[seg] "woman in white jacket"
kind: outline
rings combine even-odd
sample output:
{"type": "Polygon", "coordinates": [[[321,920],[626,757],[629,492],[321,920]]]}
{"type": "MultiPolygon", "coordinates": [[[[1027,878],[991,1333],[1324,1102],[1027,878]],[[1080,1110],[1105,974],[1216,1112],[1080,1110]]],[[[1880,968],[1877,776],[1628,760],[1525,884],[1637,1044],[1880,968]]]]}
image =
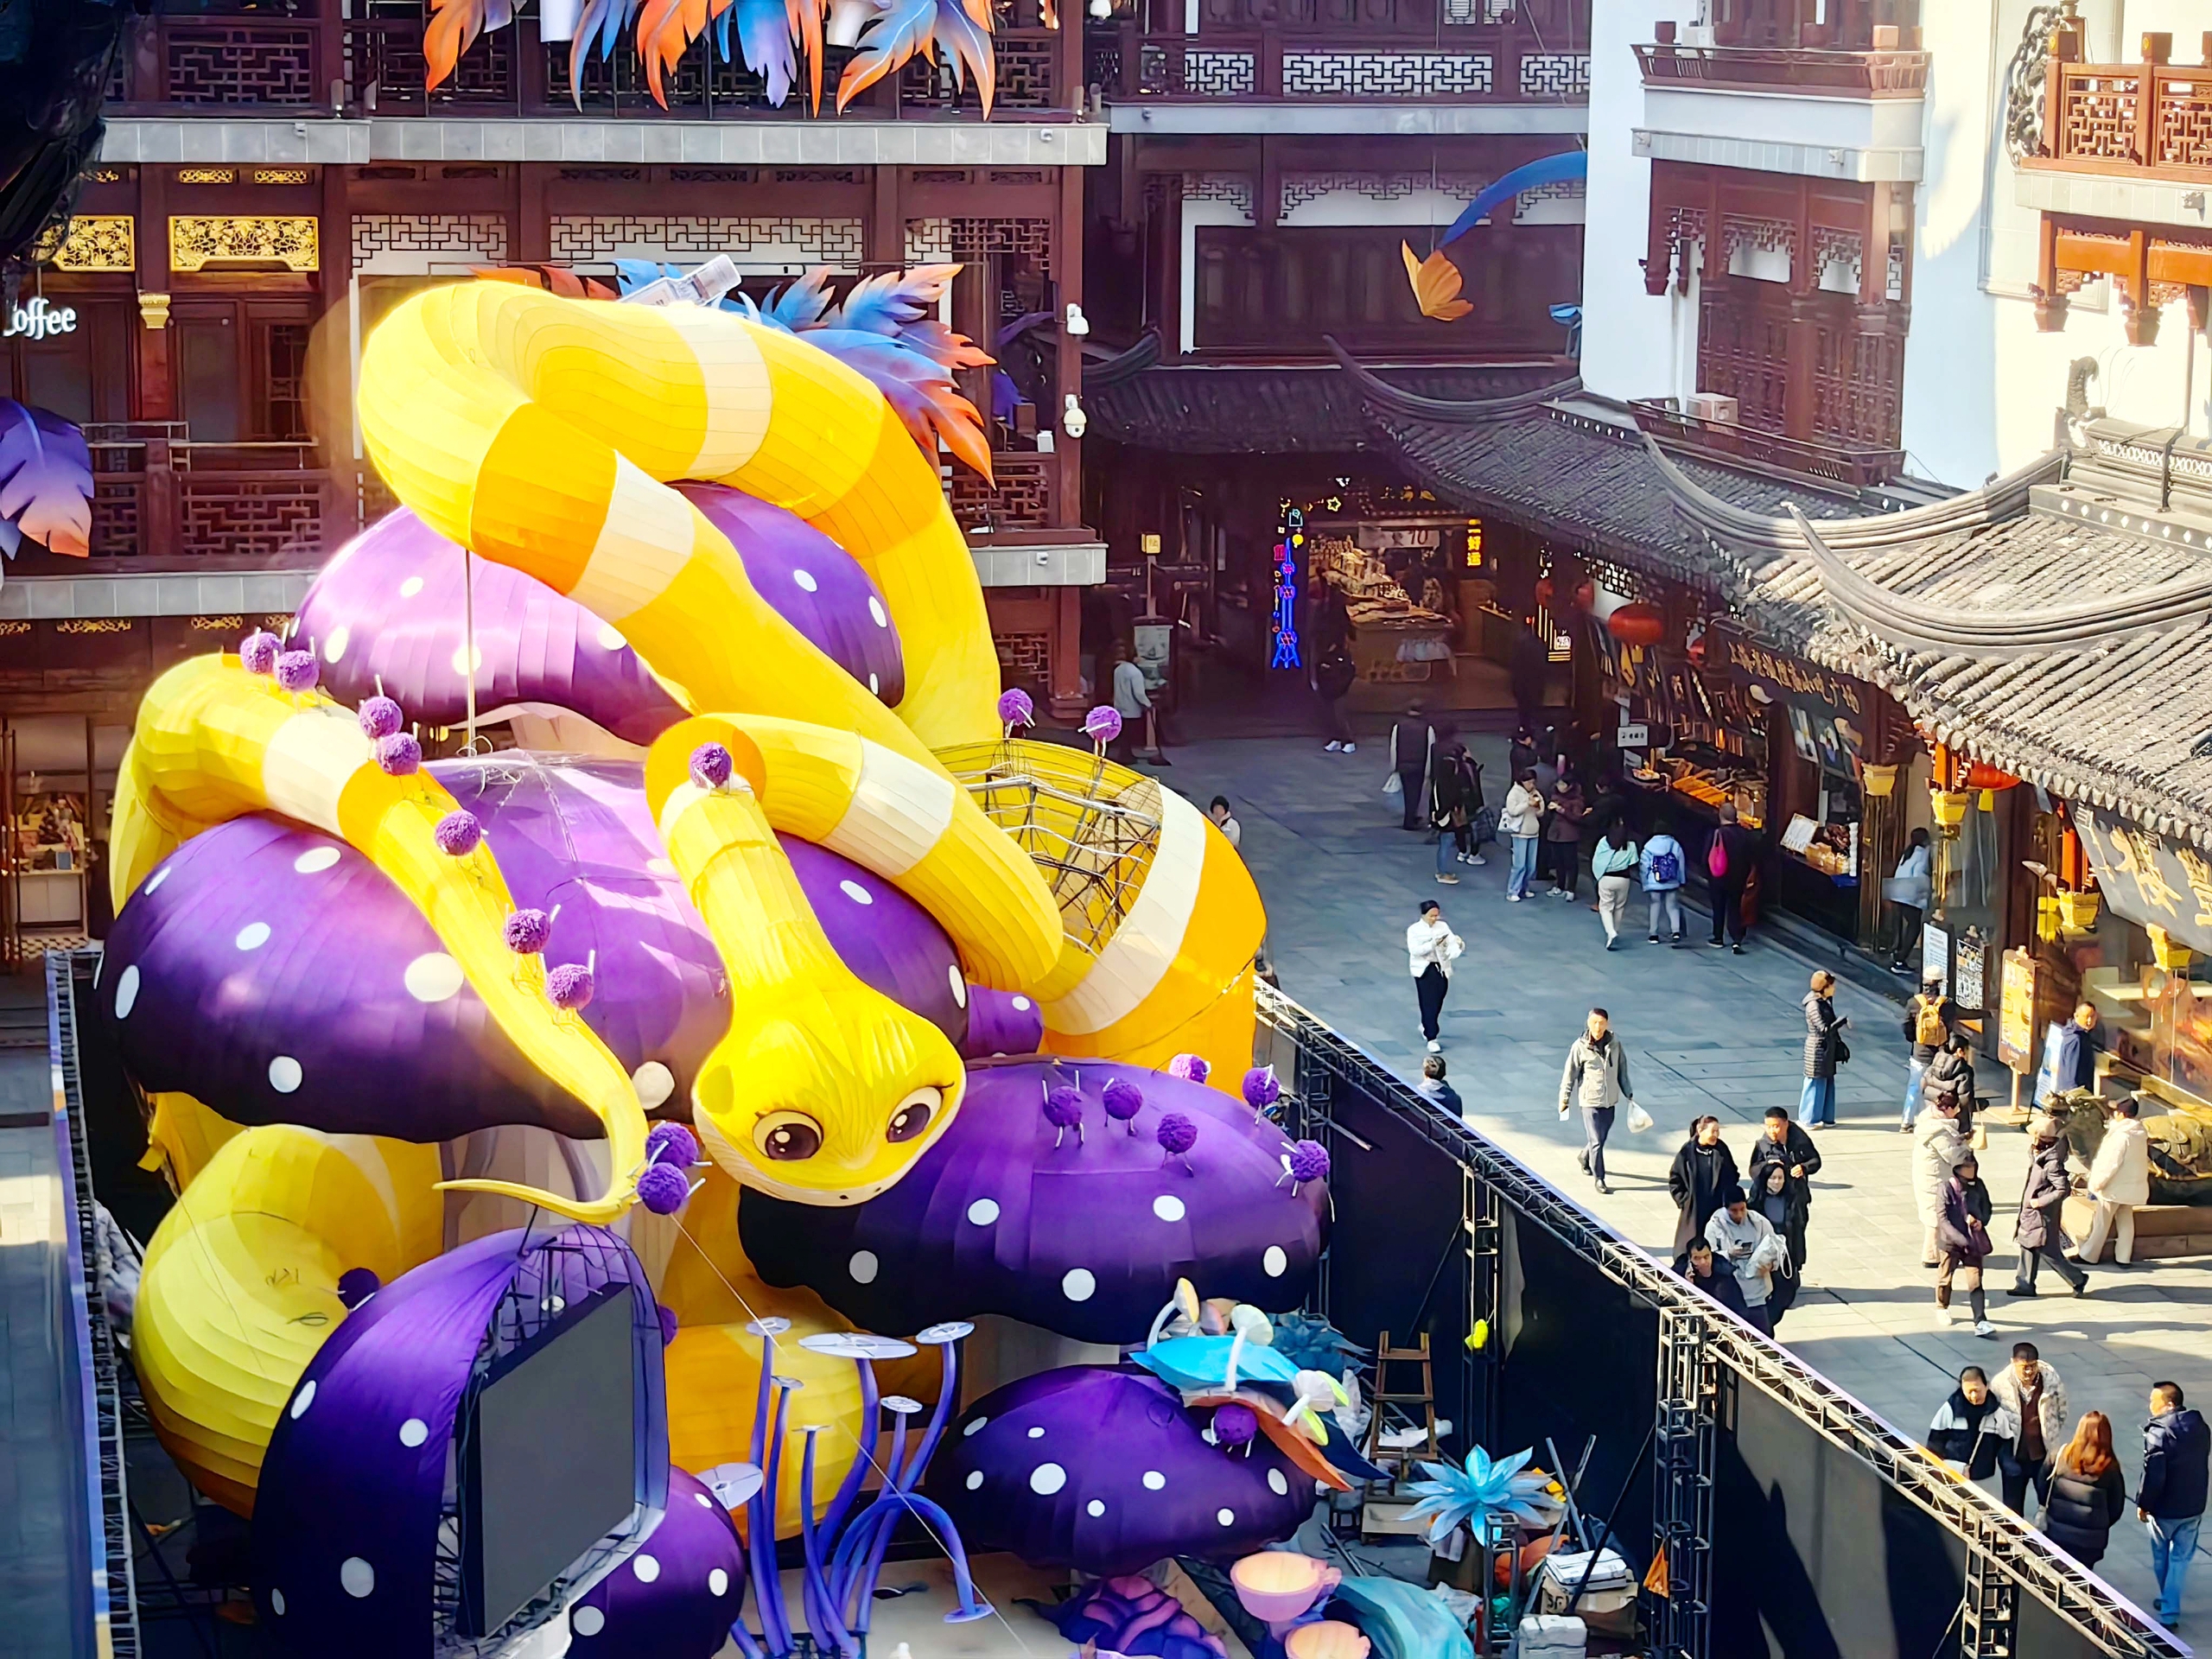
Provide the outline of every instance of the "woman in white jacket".
{"type": "Polygon", "coordinates": [[[2118,1237],[2114,1260],[2121,1266],[2131,1264],[2134,1238],[2134,1207],[2150,1202],[2147,1135],[2138,1119],[2139,1103],[2133,1096],[2113,1103],[2105,1135],[2095,1154],[2088,1178],[2088,1190],[2095,1202],[2094,1217],[2079,1250],[2082,1262],[2096,1262],[2116,1219],[2118,1237]]]}
{"type": "Polygon", "coordinates": [[[1511,863],[1505,896],[1508,902],[1520,902],[1526,897],[1535,874],[1542,830],[1543,796],[1532,771],[1525,770],[1517,774],[1501,809],[1500,832],[1511,837],[1511,863]]]}

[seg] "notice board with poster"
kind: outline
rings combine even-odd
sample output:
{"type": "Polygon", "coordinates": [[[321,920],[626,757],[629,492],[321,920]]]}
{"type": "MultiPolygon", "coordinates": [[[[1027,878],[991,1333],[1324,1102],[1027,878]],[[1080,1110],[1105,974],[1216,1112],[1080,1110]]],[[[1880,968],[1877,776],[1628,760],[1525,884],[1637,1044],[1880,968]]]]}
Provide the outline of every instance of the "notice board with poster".
{"type": "Polygon", "coordinates": [[[2000,1001],[1996,1052],[1999,1062],[2018,1074],[2032,1071],[2039,970],[2032,953],[2022,947],[2004,951],[2001,961],[2000,1001]]]}

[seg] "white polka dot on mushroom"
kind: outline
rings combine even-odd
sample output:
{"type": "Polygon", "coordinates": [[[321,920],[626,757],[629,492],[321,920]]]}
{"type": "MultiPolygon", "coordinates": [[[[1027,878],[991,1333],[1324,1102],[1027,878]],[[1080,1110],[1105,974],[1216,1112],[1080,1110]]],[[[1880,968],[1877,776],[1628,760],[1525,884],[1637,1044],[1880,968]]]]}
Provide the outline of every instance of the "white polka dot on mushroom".
{"type": "Polygon", "coordinates": [[[793,570],[792,576],[795,582],[804,592],[812,594],[818,590],[818,582],[810,572],[802,568],[793,570]]]}
{"type": "Polygon", "coordinates": [[[1287,1496],[1289,1489],[1286,1477],[1279,1468],[1270,1468],[1268,1473],[1268,1480],[1270,1487],[1278,1496],[1287,1496]]]}
{"type": "Polygon", "coordinates": [[[1065,1274],[1061,1282],[1064,1295],[1071,1302],[1083,1302],[1088,1300],[1095,1293],[1096,1287],[1095,1276],[1090,1270],[1079,1267],[1070,1270],[1065,1274]]]}
{"type": "Polygon", "coordinates": [[[991,1225],[997,1221],[1001,1212],[1000,1205],[993,1199],[984,1198],[975,1200],[967,1209],[966,1218],[971,1224],[981,1226],[991,1225]]]}
{"type": "Polygon", "coordinates": [[[149,893],[156,891],[168,880],[171,867],[165,865],[150,874],[141,891],[149,893]]]}
{"type": "Polygon", "coordinates": [[[955,963],[948,965],[949,982],[956,1006],[964,1009],[968,1004],[968,989],[966,982],[958,965],[955,963]]]}
{"type": "Polygon", "coordinates": [[[484,652],[479,645],[473,651],[464,646],[456,647],[450,658],[450,667],[454,673],[465,676],[481,670],[484,652]]]}
{"type": "Polygon", "coordinates": [[[356,1599],[364,1599],[372,1593],[375,1585],[374,1568],[364,1558],[348,1557],[340,1566],[340,1585],[347,1594],[356,1599]]]}
{"type": "Polygon", "coordinates": [[[1056,1463],[1046,1462],[1037,1466],[1029,1476],[1029,1484],[1032,1491],[1039,1496],[1050,1496],[1061,1491],[1066,1481],[1066,1471],[1056,1463]]]}
{"type": "Polygon", "coordinates": [[[410,1448],[421,1447],[427,1441],[429,1432],[427,1423],[420,1418],[410,1418],[402,1424],[397,1435],[403,1446],[410,1448]]]}
{"type": "Polygon", "coordinates": [[[1015,1011],[1027,1013],[1032,1008],[1031,1001],[1027,996],[1016,995],[1012,999],[1011,1005],[1015,1011]]]}
{"type": "Polygon", "coordinates": [[[714,1506],[711,1499],[703,1493],[693,1493],[695,1500],[701,1507],[711,1510],[714,1506]]]}
{"type": "Polygon", "coordinates": [[[1155,1491],[1162,1490],[1166,1484],[1165,1474],[1157,1471],[1147,1471],[1142,1477],[1142,1484],[1147,1490],[1155,1491]]]}
{"type": "Polygon", "coordinates": [[[130,964],[124,969],[116,984],[113,1006],[115,1017],[119,1020],[127,1017],[134,1006],[140,985],[140,971],[136,964],[130,964]]]}
{"type": "Polygon", "coordinates": [[[467,981],[461,966],[454,957],[443,952],[429,952],[412,959],[403,972],[403,984],[411,997],[420,1003],[433,1004],[449,1000],[459,993],[467,981]]]}
{"type": "Polygon", "coordinates": [[[398,591],[402,599],[410,599],[420,594],[425,586],[424,579],[418,575],[408,578],[402,583],[398,591]]]}
{"type": "Polygon", "coordinates": [[[284,1616],[286,1609],[285,1599],[281,1589],[272,1589],[270,1592],[270,1604],[272,1611],[279,1617],[284,1616]]]}
{"type": "Polygon", "coordinates": [[[672,1073],[667,1065],[658,1060],[650,1060],[644,1063],[633,1072],[632,1080],[642,1107],[650,1109],[667,1101],[674,1092],[675,1084],[672,1073]]]}
{"type": "Polygon", "coordinates": [[[649,1584],[655,1582],[660,1575],[661,1567],[657,1558],[648,1554],[639,1554],[632,1558],[632,1568],[639,1582],[649,1584]]]}
{"type": "Polygon", "coordinates": [[[334,664],[341,659],[350,641],[350,631],[346,626],[341,626],[334,629],[324,643],[323,653],[326,662],[334,664]]]}
{"type": "Polygon", "coordinates": [[[1027,1438],[1036,1440],[1044,1438],[1046,1430],[1041,1426],[1033,1426],[1027,1431],[1027,1438]]]}
{"type": "Polygon", "coordinates": [[[964,1482],[967,1490],[973,1491],[980,1489],[984,1480],[984,1474],[980,1469],[969,1472],[964,1482]]]}
{"type": "Polygon", "coordinates": [[[863,1286],[873,1283],[878,1274],[880,1265],[877,1256],[871,1251],[862,1250],[854,1253],[849,1262],[849,1273],[854,1281],[863,1286]]]}
{"type": "Polygon", "coordinates": [[[588,1637],[595,1637],[605,1628],[605,1615],[601,1608],[587,1605],[576,1609],[571,1618],[571,1626],[575,1634],[588,1637]]]}
{"type": "Polygon", "coordinates": [[[1106,1511],[1106,1506],[1102,1500],[1093,1499],[1085,1505],[1086,1514],[1094,1518],[1103,1516],[1106,1511]]]}
{"type": "Polygon", "coordinates": [[[311,1406],[317,1390],[317,1382],[310,1378],[302,1384],[291,1404],[289,1414],[296,1421],[302,1417],[311,1406]]]}
{"type": "Polygon", "coordinates": [[[867,888],[858,882],[849,878],[841,880],[839,886],[842,892],[854,902],[865,906],[874,904],[873,896],[867,888]]]}
{"type": "Polygon", "coordinates": [[[271,929],[267,923],[257,921],[247,925],[238,931],[234,939],[235,947],[241,951],[251,951],[260,948],[271,937],[271,929]]]}
{"type": "Polygon", "coordinates": [[[868,677],[868,690],[872,695],[880,696],[880,687],[879,676],[872,671],[868,677]]]}
{"type": "Polygon", "coordinates": [[[979,1416],[965,1426],[963,1431],[963,1437],[971,1437],[981,1431],[986,1425],[989,1420],[987,1416],[979,1416]]]}
{"type": "Polygon", "coordinates": [[[871,619],[879,628],[887,627],[889,624],[887,614],[880,599],[871,594],[868,601],[868,607],[871,619]]]}
{"type": "Polygon", "coordinates": [[[723,1568],[717,1567],[711,1570],[708,1578],[708,1586],[712,1595],[717,1598],[723,1597],[727,1592],[729,1582],[728,1575],[723,1568]]]}
{"type": "Polygon", "coordinates": [[[1217,1511],[1216,1518],[1218,1524],[1225,1528],[1233,1524],[1236,1517],[1233,1510],[1224,1507],[1217,1511]]]}
{"type": "Polygon", "coordinates": [[[1163,1222],[1176,1223],[1184,1220],[1187,1213],[1185,1203],[1180,1198],[1171,1194],[1164,1194],[1155,1198],[1151,1207],[1156,1217],[1163,1222]]]}
{"type": "Polygon", "coordinates": [[[294,1092],[300,1087],[303,1076],[300,1062],[291,1056],[279,1055],[271,1059],[268,1070],[268,1079],[272,1089],[280,1093],[288,1094],[294,1092]]]}
{"type": "Polygon", "coordinates": [[[1281,1277],[1287,1271],[1287,1254],[1281,1246],[1270,1245],[1263,1254],[1262,1265],[1263,1272],[1270,1278],[1281,1277]]]}
{"type": "Polygon", "coordinates": [[[611,652],[620,651],[625,648],[627,643],[625,636],[612,625],[603,623],[596,632],[596,642],[602,649],[611,652]]]}
{"type": "Polygon", "coordinates": [[[311,849],[295,860],[293,867],[296,873],[306,874],[318,874],[333,867],[340,861],[340,853],[334,846],[322,846],[311,849]]]}

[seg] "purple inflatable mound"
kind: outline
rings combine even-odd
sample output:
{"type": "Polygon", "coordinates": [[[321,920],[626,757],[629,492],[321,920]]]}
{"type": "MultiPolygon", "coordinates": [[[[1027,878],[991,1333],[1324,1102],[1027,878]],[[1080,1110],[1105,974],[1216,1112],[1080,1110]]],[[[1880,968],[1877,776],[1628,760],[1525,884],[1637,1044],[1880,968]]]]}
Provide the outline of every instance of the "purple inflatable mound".
{"type": "Polygon", "coordinates": [[[963,1055],[976,1058],[1035,1053],[1041,1047],[1044,1033],[1042,1011],[1030,996],[972,986],[963,1055]]]}
{"type": "Polygon", "coordinates": [[[1006,1549],[1034,1566],[1061,1566],[1100,1577],[1136,1573],[1169,1555],[1234,1558],[1289,1536],[1314,1508],[1316,1485],[1263,1439],[1232,1452],[1206,1442],[1201,1433],[1208,1413],[1187,1411],[1174,1391],[1140,1371],[1099,1367],[1068,1367],[1022,1378],[977,1401],[941,1444],[925,1480],[926,1492],[948,1511],[970,1551],[1006,1549]]]}
{"type": "Polygon", "coordinates": [[[1303,1302],[1326,1236],[1326,1184],[1309,1181],[1294,1192],[1281,1162],[1291,1147],[1278,1128],[1218,1091],[1153,1071],[1104,1062],[1036,1062],[976,1069],[957,1118],[894,1188],[872,1201],[847,1208],[796,1205],[747,1190],[740,1200],[741,1237],[751,1262],[772,1286],[807,1285],[862,1329],[898,1332],[984,1313],[1006,1314],[1079,1341],[1137,1343],[1183,1277],[1208,1294],[1287,1310],[1303,1302]],[[1200,1128],[1188,1158],[1164,1154],[1155,1132],[1169,1108],[1200,1128]],[[1109,1118],[1101,1095],[1117,1078],[1136,1086],[1145,1099],[1128,1122],[1109,1118]],[[1080,1130],[1046,1121],[1046,1096],[1064,1089],[1075,1097],[1080,1130]]]}
{"type": "MultiPolygon", "coordinates": [[[[299,606],[293,637],[311,643],[321,667],[321,685],[338,700],[357,704],[381,690],[399,702],[407,719],[429,726],[458,726],[466,718],[467,677],[461,653],[465,615],[462,550],[403,508],[367,528],[324,567],[299,606]]],[[[472,559],[478,718],[499,718],[514,708],[573,711],[628,741],[645,744],[684,715],[613,626],[521,571],[472,559]]]]}
{"type": "Polygon", "coordinates": [[[1096,1643],[1096,1651],[1124,1656],[1126,1659],[1226,1659],[1225,1643],[1208,1632],[1174,1599],[1141,1577],[1107,1578],[1083,1587],[1067,1601],[1046,1614],[1064,1637],[1078,1644],[1096,1643]]]}
{"type": "Polygon", "coordinates": [[[890,707],[904,698],[904,671],[900,642],[880,591],[864,569],[833,540],[791,512],[724,486],[685,482],[677,486],[734,545],[753,588],[798,632],[890,707]]]}
{"type": "Polygon", "coordinates": [[[684,1471],[671,1468],[664,1514],[632,1555],[569,1607],[570,1654],[580,1659],[713,1659],[728,1639],[729,1626],[738,1618],[746,1584],[747,1559],[734,1522],[702,1482],[684,1471]]]}
{"type": "Polygon", "coordinates": [[[887,880],[837,854],[779,832],[778,838],[825,934],[843,963],[867,984],[938,1027],[957,1048],[967,1039],[973,992],[962,975],[950,938],[923,907],[887,880]]]}

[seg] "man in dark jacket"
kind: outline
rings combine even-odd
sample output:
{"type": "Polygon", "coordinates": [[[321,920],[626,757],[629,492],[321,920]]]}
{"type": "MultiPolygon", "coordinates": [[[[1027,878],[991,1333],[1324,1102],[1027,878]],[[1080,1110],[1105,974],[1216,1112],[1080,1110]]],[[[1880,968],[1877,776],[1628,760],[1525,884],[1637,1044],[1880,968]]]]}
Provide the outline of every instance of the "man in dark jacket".
{"type": "Polygon", "coordinates": [[[1745,914],[1745,890],[1758,857],[1758,838],[1738,823],[1733,803],[1724,803],[1719,809],[1720,823],[1707,845],[1707,861],[1709,896],[1713,909],[1712,946],[1722,945],[1724,927],[1735,954],[1743,955],[1747,925],[1745,914]],[[1713,871],[1714,850],[1718,848],[1719,872],[1713,871]]]}
{"type": "Polygon", "coordinates": [[[1786,1278],[1778,1277],[1770,1300],[1770,1316],[1776,1324],[1795,1298],[1807,1254],[1811,1177],[1821,1168],[1821,1155],[1807,1131],[1791,1121],[1787,1109],[1773,1105],[1764,1114],[1764,1130],[1750,1154],[1750,1178],[1755,1203],[1789,1245],[1793,1272],[1786,1278]],[[1775,1179],[1779,1171],[1779,1191],[1775,1179]]]}
{"type": "Polygon", "coordinates": [[[2184,1408],[2182,1389],[2173,1382],[2155,1382],[2149,1399],[2152,1420],[2144,1427],[2145,1460],[2137,1510],[2150,1533],[2154,1578],[2159,1587],[2156,1611],[2160,1622],[2171,1630],[2177,1624],[2187,1569],[2195,1551],[2208,1493],[2208,1459],[2212,1456],[2212,1433],[2196,1411],[2184,1408]]]}
{"type": "Polygon", "coordinates": [[[1937,1456],[1974,1480],[1986,1479],[1996,1471],[1999,1448],[2017,1436],[2017,1427],[2005,1408],[1993,1396],[1982,1368],[1967,1365],[1960,1374],[1959,1385],[1938,1410],[1931,1423],[1927,1445],[1937,1456]]]}
{"type": "Polygon", "coordinates": [[[1747,1321],[1750,1317],[1737,1274],[1732,1268],[1716,1261],[1711,1243],[1702,1237],[1692,1241],[1688,1255],[1685,1276],[1689,1283],[1747,1321]]]}
{"type": "Polygon", "coordinates": [[[2072,1287],[2075,1297],[2088,1294],[2088,1278],[2082,1267],[2065,1256],[2059,1220],[2072,1180],[2067,1166],[2067,1145],[2050,1118],[2038,1115],[2031,1130],[2031,1161],[2015,1221],[2015,1238],[2018,1247],[2015,1283],[2006,1291],[2012,1296],[2036,1296],[2038,1266],[2046,1262],[2072,1287]]]}
{"type": "Polygon", "coordinates": [[[1401,785],[1404,830],[1425,830],[1428,823],[1427,798],[1423,791],[1435,732],[1417,703],[1408,705],[1405,716],[1393,726],[1390,741],[1390,761],[1401,785]]]}

